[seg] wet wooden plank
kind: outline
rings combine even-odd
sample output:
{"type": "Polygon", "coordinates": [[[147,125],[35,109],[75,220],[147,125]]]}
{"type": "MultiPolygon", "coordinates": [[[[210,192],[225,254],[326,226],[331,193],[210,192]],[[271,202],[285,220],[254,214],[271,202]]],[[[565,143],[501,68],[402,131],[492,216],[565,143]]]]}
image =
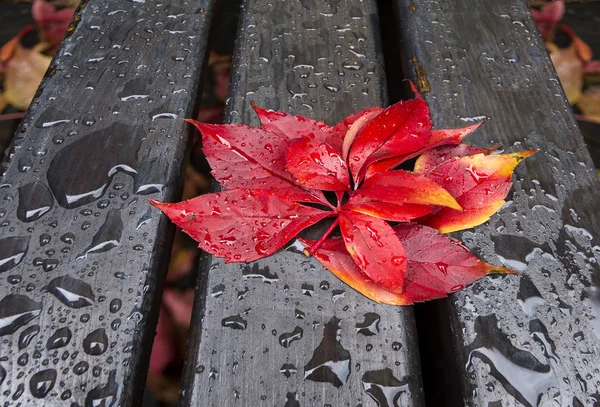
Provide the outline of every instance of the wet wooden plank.
{"type": "Polygon", "coordinates": [[[485,260],[519,269],[524,275],[501,278],[487,278],[450,298],[446,304],[452,323],[451,327],[464,398],[467,405],[545,405],[597,405],[600,401],[600,283],[598,238],[600,230],[598,194],[600,184],[589,155],[525,1],[503,0],[488,2],[466,0],[432,1],[396,0],[406,62],[406,72],[417,82],[431,106],[435,125],[439,127],[458,127],[485,118],[487,124],[468,140],[479,146],[501,145],[508,151],[539,148],[540,152],[519,165],[514,180],[515,185],[509,201],[488,223],[462,234],[462,240],[485,260]]]}
{"type": "Polygon", "coordinates": [[[72,406],[139,405],[145,380],[163,279],[170,250],[173,228],[150,207],[148,198],[175,200],[179,195],[189,127],[179,118],[193,115],[203,63],[212,7],[212,0],[173,2],[117,2],[110,0],[83,1],[50,68],[2,166],[0,192],[0,404],[8,406],[68,405],[72,406]]]}
{"type": "MultiPolygon", "coordinates": [[[[182,392],[184,405],[304,406],[313,405],[373,405],[372,396],[383,405],[423,405],[415,329],[412,309],[377,305],[345,286],[313,259],[307,258],[292,248],[251,264],[224,264],[219,259],[207,258],[202,269],[195,307],[182,392]]],[[[384,78],[375,1],[250,0],[245,2],[237,43],[227,118],[232,123],[259,124],[249,103],[312,117],[333,123],[351,113],[373,105],[385,104],[384,78]]]]}

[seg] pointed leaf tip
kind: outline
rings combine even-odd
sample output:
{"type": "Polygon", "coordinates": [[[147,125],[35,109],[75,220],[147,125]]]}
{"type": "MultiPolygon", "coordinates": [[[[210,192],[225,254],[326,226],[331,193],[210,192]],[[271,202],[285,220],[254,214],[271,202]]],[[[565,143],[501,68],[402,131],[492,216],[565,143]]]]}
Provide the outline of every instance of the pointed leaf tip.
{"type": "Polygon", "coordinates": [[[153,199],[149,199],[150,204],[160,209],[165,206],[165,203],[153,199]]]}
{"type": "Polygon", "coordinates": [[[404,81],[409,83],[410,87],[413,92],[415,96],[415,98],[421,98],[421,95],[417,87],[414,82],[408,79],[404,79],[404,81]]]}

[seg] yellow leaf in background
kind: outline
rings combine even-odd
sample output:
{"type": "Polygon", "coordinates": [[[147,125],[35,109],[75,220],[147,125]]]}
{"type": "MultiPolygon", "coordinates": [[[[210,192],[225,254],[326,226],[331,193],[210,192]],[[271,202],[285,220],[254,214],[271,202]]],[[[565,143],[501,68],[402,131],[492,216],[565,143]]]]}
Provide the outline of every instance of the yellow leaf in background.
{"type": "Polygon", "coordinates": [[[14,46],[11,57],[5,62],[3,71],[4,73],[4,98],[6,103],[20,110],[26,110],[31,102],[44,75],[51,61],[51,57],[43,54],[42,52],[46,44],[39,44],[30,49],[24,48],[18,41],[14,46]]]}
{"type": "Polygon", "coordinates": [[[582,94],[583,80],[583,63],[580,58],[576,47],[572,44],[567,48],[562,49],[551,43],[546,43],[550,56],[570,104],[576,104],[582,94]]]}

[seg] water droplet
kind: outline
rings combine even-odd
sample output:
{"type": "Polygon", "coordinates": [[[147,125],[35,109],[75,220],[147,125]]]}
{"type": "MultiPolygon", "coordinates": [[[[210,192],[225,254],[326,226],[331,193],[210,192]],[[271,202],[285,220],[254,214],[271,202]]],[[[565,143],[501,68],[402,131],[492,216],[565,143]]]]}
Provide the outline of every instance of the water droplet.
{"type": "Polygon", "coordinates": [[[48,151],[47,148],[43,147],[37,147],[32,150],[32,155],[36,157],[42,157],[46,155],[48,151]]]}
{"type": "Polygon", "coordinates": [[[297,373],[297,369],[294,365],[289,363],[286,363],[282,365],[280,369],[280,373],[284,375],[287,378],[291,377],[292,374],[296,374],[297,373]]]}
{"type": "Polygon", "coordinates": [[[223,284],[218,284],[214,286],[211,291],[211,296],[215,298],[217,298],[221,296],[224,293],[225,289],[225,285],[223,284]]]}
{"type": "Polygon", "coordinates": [[[302,293],[307,296],[312,296],[312,295],[314,292],[314,286],[310,284],[304,283],[301,287],[302,293]]]}
{"type": "Polygon", "coordinates": [[[239,315],[236,315],[224,318],[221,322],[222,326],[240,330],[245,330],[247,326],[247,321],[244,319],[238,314],[239,315]]]}
{"type": "Polygon", "coordinates": [[[118,385],[116,381],[116,370],[109,371],[108,381],[106,385],[97,387],[89,391],[86,397],[85,402],[85,407],[95,407],[104,406],[111,407],[115,403],[117,395],[118,389],[118,385]]]}
{"type": "Polygon", "coordinates": [[[489,366],[491,375],[497,379],[503,386],[505,390],[523,404],[535,406],[545,392],[551,388],[560,388],[551,366],[542,364],[529,352],[514,347],[504,333],[499,329],[496,316],[492,315],[478,316],[475,321],[475,330],[478,334],[472,344],[468,346],[469,356],[466,368],[470,368],[473,358],[477,357],[489,366]]]}
{"type": "Polygon", "coordinates": [[[242,275],[244,279],[257,278],[261,278],[263,283],[267,283],[270,284],[275,282],[279,280],[277,273],[271,273],[269,267],[267,266],[260,268],[258,264],[254,263],[252,266],[248,265],[244,265],[242,271],[242,275]]]}
{"type": "Polygon", "coordinates": [[[81,375],[88,371],[89,367],[89,363],[85,361],[79,361],[73,368],[73,370],[74,374],[79,375],[81,375]]]}
{"type": "Polygon", "coordinates": [[[101,355],[105,352],[108,346],[108,338],[104,328],[100,328],[93,331],[87,335],[83,342],[83,348],[86,354],[97,356],[101,355]]]}
{"type": "Polygon", "coordinates": [[[0,366],[0,386],[2,385],[6,377],[7,373],[4,367],[0,366]]]}
{"type": "Polygon", "coordinates": [[[30,237],[20,237],[14,236],[0,239],[0,273],[6,272],[21,262],[28,250],[30,237]]]}
{"type": "Polygon", "coordinates": [[[33,167],[33,163],[29,157],[20,157],[18,161],[18,168],[19,172],[24,173],[31,169],[33,167]]]}
{"type": "Polygon", "coordinates": [[[521,306],[526,315],[530,317],[535,316],[536,308],[542,305],[546,302],[542,297],[540,293],[533,283],[530,278],[525,275],[521,275],[519,286],[519,291],[517,294],[517,301],[521,306]]]}
{"type": "Polygon", "coordinates": [[[29,385],[30,390],[32,395],[37,398],[44,398],[54,387],[57,376],[56,370],[52,369],[47,369],[33,374],[30,380],[29,385]]]}
{"type": "Polygon", "coordinates": [[[343,348],[339,341],[340,319],[333,317],[325,324],[322,340],[315,350],[309,362],[304,366],[305,372],[305,379],[320,382],[327,382],[331,383],[336,387],[342,386],[347,380],[350,373],[350,367],[351,361],[350,352],[343,348]]]}
{"type": "Polygon", "coordinates": [[[303,329],[297,326],[296,326],[293,331],[289,333],[285,333],[279,336],[279,344],[285,348],[288,348],[294,341],[302,339],[303,335],[303,329]]]}
{"type": "Polygon", "coordinates": [[[345,290],[337,289],[332,291],[332,301],[335,302],[339,300],[345,296],[345,290]]]}
{"type": "Polygon", "coordinates": [[[17,294],[9,294],[0,301],[0,336],[9,335],[13,334],[20,328],[25,325],[30,321],[40,315],[42,308],[42,302],[36,302],[23,295],[17,294]]]}
{"type": "Polygon", "coordinates": [[[49,272],[53,270],[58,266],[59,262],[57,259],[44,259],[42,262],[42,268],[45,272],[49,272]]]}
{"type": "Polygon", "coordinates": [[[244,290],[240,291],[237,292],[237,297],[238,301],[245,299],[248,294],[251,291],[246,287],[245,286],[244,290]]]}
{"type": "Polygon", "coordinates": [[[108,251],[120,245],[123,228],[123,223],[121,219],[120,212],[118,209],[112,209],[108,211],[105,221],[100,227],[98,231],[94,236],[90,245],[86,248],[84,252],[77,257],[79,259],[85,258],[92,253],[99,253],[108,251]]]}
{"type": "Polygon", "coordinates": [[[59,204],[67,208],[74,208],[94,201],[102,196],[107,188],[112,177],[119,171],[134,175],[137,173],[135,169],[137,161],[136,156],[142,137],[141,130],[121,124],[113,124],[105,129],[90,133],[59,150],[52,159],[47,174],[48,184],[59,204]],[[77,160],[73,157],[88,157],[90,151],[103,151],[101,157],[93,158],[86,160],[77,160]],[[75,172],[72,167],[64,164],[69,162],[78,162],[78,168],[75,172]]]}
{"type": "Polygon", "coordinates": [[[286,402],[284,406],[285,407],[300,407],[300,404],[298,400],[297,394],[294,392],[288,392],[286,396],[286,402]]]}
{"type": "Polygon", "coordinates": [[[66,346],[70,341],[72,337],[72,333],[68,327],[64,327],[57,330],[49,337],[46,344],[46,348],[49,350],[57,349],[66,346]]]}
{"type": "Polygon", "coordinates": [[[384,368],[384,369],[372,371],[368,371],[364,373],[361,379],[364,391],[374,400],[375,400],[378,406],[398,406],[397,402],[401,393],[409,391],[408,377],[402,380],[398,380],[393,374],[392,370],[388,368],[384,368]]]}
{"type": "Polygon", "coordinates": [[[19,350],[25,349],[31,342],[40,332],[40,325],[33,325],[26,328],[20,333],[18,342],[18,346],[19,350]]]}
{"type": "Polygon", "coordinates": [[[109,307],[111,313],[115,313],[119,311],[121,309],[122,303],[121,299],[117,298],[111,300],[109,307]]]}
{"type": "Polygon", "coordinates": [[[535,320],[530,321],[529,326],[530,333],[533,339],[541,345],[544,355],[549,359],[553,359],[556,363],[559,360],[556,354],[556,348],[554,343],[550,337],[546,328],[542,322],[538,319],[533,319],[535,320]]]}
{"type": "Polygon", "coordinates": [[[91,286],[82,280],[76,279],[67,275],[57,277],[50,281],[46,288],[51,293],[64,304],[72,308],[80,308],[92,305],[95,299],[91,286]]]}
{"type": "Polygon", "coordinates": [[[54,137],[53,135],[52,141],[54,144],[59,145],[63,143],[64,141],[64,137],[60,135],[55,135],[54,137]]]}
{"type": "Polygon", "coordinates": [[[65,112],[53,106],[51,106],[41,113],[34,125],[38,128],[48,128],[58,126],[70,122],[69,115],[65,112]]]}
{"type": "Polygon", "coordinates": [[[356,324],[356,332],[362,334],[366,336],[371,336],[375,335],[379,333],[379,329],[380,315],[376,313],[369,312],[364,314],[364,321],[356,324]]]}
{"type": "Polygon", "coordinates": [[[60,238],[61,241],[67,244],[73,244],[75,240],[75,236],[73,233],[69,232],[63,234],[60,238]]]}
{"type": "Polygon", "coordinates": [[[399,266],[405,264],[406,260],[406,256],[393,256],[391,259],[391,261],[394,265],[399,266]]]}

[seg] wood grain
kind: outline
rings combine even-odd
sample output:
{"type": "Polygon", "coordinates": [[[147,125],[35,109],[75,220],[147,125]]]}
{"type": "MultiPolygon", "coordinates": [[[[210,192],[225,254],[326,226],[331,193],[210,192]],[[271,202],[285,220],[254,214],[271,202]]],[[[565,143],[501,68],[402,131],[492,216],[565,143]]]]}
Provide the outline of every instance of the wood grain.
{"type": "Polygon", "coordinates": [[[407,75],[418,82],[432,110],[436,127],[460,127],[485,117],[486,124],[467,141],[480,146],[500,145],[507,151],[537,148],[539,152],[520,164],[513,179],[515,188],[507,203],[488,223],[462,234],[462,240],[485,260],[519,269],[524,274],[502,278],[488,278],[454,295],[447,301],[465,403],[469,405],[595,405],[600,402],[600,331],[598,325],[600,314],[600,283],[598,237],[600,230],[598,192],[600,185],[590,157],[525,1],[505,0],[490,2],[462,0],[442,1],[396,0],[407,75]]]}
{"type": "MultiPolygon", "coordinates": [[[[248,406],[373,405],[370,394],[384,405],[423,405],[416,337],[412,309],[377,305],[341,283],[317,262],[296,252],[287,250],[251,264],[223,264],[222,260],[207,258],[199,287],[206,295],[197,298],[193,319],[194,325],[188,352],[186,372],[182,386],[183,405],[205,406],[218,404],[248,406]],[[374,331],[368,332],[360,328],[365,321],[374,331]]],[[[259,124],[249,103],[320,119],[331,124],[363,108],[387,103],[375,2],[308,0],[245,1],[237,42],[227,118],[232,123],[259,124]]]]}
{"type": "Polygon", "coordinates": [[[213,1],[174,2],[90,0],[82,3],[2,165],[0,191],[0,405],[55,406],[140,405],[174,227],[148,204],[148,199],[173,200],[179,197],[189,127],[181,119],[193,114],[200,82],[213,1]]]}

